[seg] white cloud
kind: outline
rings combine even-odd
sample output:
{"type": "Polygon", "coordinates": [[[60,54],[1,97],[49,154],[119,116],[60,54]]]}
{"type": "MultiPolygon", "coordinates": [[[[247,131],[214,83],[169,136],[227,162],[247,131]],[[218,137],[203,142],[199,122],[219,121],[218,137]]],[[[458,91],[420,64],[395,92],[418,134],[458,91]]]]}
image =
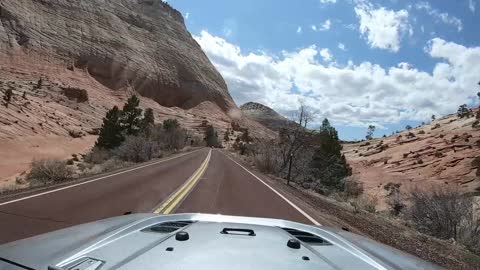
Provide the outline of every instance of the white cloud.
{"type": "Polygon", "coordinates": [[[312,25],[311,27],[313,31],[326,31],[330,30],[331,26],[331,21],[332,20],[328,19],[326,21],[319,26],[317,27],[316,25],[312,25]]]}
{"type": "Polygon", "coordinates": [[[344,51],[346,51],[346,46],[342,43],[338,43],[338,48],[344,51]]]}
{"type": "Polygon", "coordinates": [[[325,4],[330,4],[328,3],[332,4],[336,3],[337,0],[320,0],[320,3],[325,4]]]}
{"type": "Polygon", "coordinates": [[[331,26],[331,22],[330,19],[327,19],[321,26],[320,31],[325,31],[330,30],[331,26]]]}
{"type": "Polygon", "coordinates": [[[389,10],[382,7],[375,10],[369,2],[362,2],[355,7],[355,11],[360,21],[359,31],[366,39],[371,47],[389,50],[393,52],[399,52],[401,40],[405,33],[413,34],[411,26],[408,21],[409,15],[408,11],[403,9],[398,11],[389,10]]]}
{"type": "Polygon", "coordinates": [[[333,60],[333,56],[328,48],[323,48],[322,50],[321,48],[319,55],[320,53],[320,55],[326,63],[327,62],[331,62],[333,60]]]}
{"type": "Polygon", "coordinates": [[[320,49],[313,45],[296,51],[284,52],[280,55],[271,55],[264,53],[245,53],[237,46],[228,42],[222,38],[214,36],[203,30],[200,35],[195,38],[227,82],[230,92],[238,104],[253,101],[261,102],[283,113],[296,109],[301,99],[308,106],[320,109],[320,117],[328,117],[336,124],[355,126],[364,126],[375,122],[377,126],[407,120],[425,121],[433,114],[441,115],[454,112],[460,104],[467,103],[470,97],[472,101],[478,99],[472,92],[477,83],[480,72],[480,47],[470,48],[436,38],[431,40],[426,49],[427,55],[438,61],[432,72],[421,71],[406,63],[400,63],[396,66],[382,67],[372,62],[364,62],[357,64],[350,62],[343,66],[331,63],[323,64],[317,59],[324,59],[325,49],[320,49]]]}
{"type": "Polygon", "coordinates": [[[299,25],[296,32],[300,34],[301,32],[302,34],[302,27],[300,26],[299,25]]]}
{"type": "Polygon", "coordinates": [[[448,13],[442,12],[441,12],[437,9],[432,8],[432,7],[429,2],[420,2],[415,5],[416,10],[424,10],[427,14],[444,23],[456,27],[458,32],[462,31],[463,29],[463,25],[462,21],[458,18],[454,16],[450,16],[448,13]]]}
{"type": "Polygon", "coordinates": [[[185,20],[186,18],[188,21],[190,13],[188,12],[186,12],[184,18],[185,16],[185,20]]]}
{"type": "Polygon", "coordinates": [[[472,13],[475,13],[476,4],[477,3],[473,1],[475,0],[469,0],[468,5],[469,3],[469,8],[472,13]]]}

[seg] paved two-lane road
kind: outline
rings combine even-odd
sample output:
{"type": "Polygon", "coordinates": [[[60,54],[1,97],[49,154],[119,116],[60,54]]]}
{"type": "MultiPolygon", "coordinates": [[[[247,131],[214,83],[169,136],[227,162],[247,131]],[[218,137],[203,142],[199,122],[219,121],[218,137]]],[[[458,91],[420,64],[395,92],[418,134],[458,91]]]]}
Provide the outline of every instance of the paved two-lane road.
{"type": "Polygon", "coordinates": [[[93,180],[58,190],[53,190],[12,201],[0,202],[0,244],[74,225],[128,213],[152,212],[167,201],[178,201],[174,213],[198,212],[287,219],[304,223],[315,223],[308,215],[263,183],[260,177],[251,173],[220,151],[205,148],[200,150],[170,158],[134,169],[93,180]],[[182,195],[174,200],[178,192],[182,195]]]}

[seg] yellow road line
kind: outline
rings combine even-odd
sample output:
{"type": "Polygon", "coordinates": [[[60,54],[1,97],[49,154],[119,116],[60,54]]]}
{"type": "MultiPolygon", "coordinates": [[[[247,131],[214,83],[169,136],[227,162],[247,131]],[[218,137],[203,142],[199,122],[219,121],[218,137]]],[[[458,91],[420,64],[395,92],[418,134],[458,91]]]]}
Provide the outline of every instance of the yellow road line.
{"type": "Polygon", "coordinates": [[[193,188],[196,185],[203,175],[208,167],[208,165],[211,155],[212,150],[210,150],[206,158],[202,164],[186,182],[185,184],[172,195],[157,209],[152,213],[159,214],[168,214],[172,212],[186,196],[193,188]]]}

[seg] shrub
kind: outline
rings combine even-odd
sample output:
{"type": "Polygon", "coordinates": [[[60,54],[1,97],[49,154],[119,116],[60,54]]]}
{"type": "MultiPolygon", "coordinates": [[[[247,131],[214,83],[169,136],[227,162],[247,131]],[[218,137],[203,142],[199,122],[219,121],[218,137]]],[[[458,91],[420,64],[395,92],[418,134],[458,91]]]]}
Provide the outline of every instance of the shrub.
{"type": "Polygon", "coordinates": [[[140,136],[128,136],[122,144],[116,149],[114,151],[115,156],[124,161],[129,161],[138,163],[147,161],[153,158],[155,152],[158,150],[156,146],[152,141],[148,140],[144,137],[140,136]]]}
{"type": "Polygon", "coordinates": [[[411,200],[410,217],[419,231],[423,232],[442,239],[458,239],[459,233],[463,223],[466,221],[471,221],[471,214],[473,207],[473,203],[472,199],[461,195],[458,190],[442,188],[435,188],[431,192],[417,189],[411,193],[411,200]]]}
{"type": "Polygon", "coordinates": [[[74,164],[74,160],[72,159],[68,159],[66,162],[67,165],[73,165],[74,164]]]}
{"type": "Polygon", "coordinates": [[[350,204],[354,207],[354,211],[358,213],[360,209],[364,210],[371,213],[375,213],[376,211],[376,207],[378,204],[378,198],[374,195],[364,195],[360,197],[351,201],[350,204]]]}
{"type": "Polygon", "coordinates": [[[8,88],[4,94],[3,98],[5,102],[5,106],[8,107],[8,105],[11,101],[11,100],[13,93],[12,89],[10,87],[9,90],[8,88]]]}
{"type": "MultiPolygon", "coordinates": [[[[177,150],[181,149],[185,147],[187,143],[187,139],[188,135],[186,130],[181,128],[178,126],[174,128],[172,127],[165,129],[165,126],[157,125],[152,128],[150,132],[150,139],[157,144],[160,149],[169,150],[177,150]]],[[[193,137],[190,142],[191,145],[197,145],[198,141],[201,141],[201,138],[193,137]]]]}
{"type": "Polygon", "coordinates": [[[81,131],[75,130],[71,129],[73,130],[69,130],[68,133],[70,137],[75,138],[80,138],[84,136],[84,133],[81,131]]]}
{"type": "Polygon", "coordinates": [[[346,198],[357,197],[363,194],[364,190],[363,184],[352,177],[346,179],[345,184],[344,190],[346,198]]]}
{"type": "Polygon", "coordinates": [[[163,121],[163,128],[166,130],[171,130],[179,128],[180,125],[177,119],[167,119],[163,121]]]}
{"type": "Polygon", "coordinates": [[[39,160],[35,160],[32,162],[31,169],[30,173],[27,175],[27,179],[31,182],[35,184],[46,184],[50,182],[59,182],[67,180],[72,178],[73,173],[71,169],[67,166],[66,162],[60,160],[50,159],[43,159],[39,160]]]}
{"type": "Polygon", "coordinates": [[[254,157],[255,164],[258,169],[262,172],[267,173],[274,173],[279,171],[280,162],[278,159],[278,154],[275,147],[273,147],[274,143],[268,143],[260,143],[256,145],[257,153],[254,157]]]}
{"type": "Polygon", "coordinates": [[[67,98],[71,100],[75,100],[80,103],[87,102],[89,99],[88,92],[84,89],[77,88],[71,87],[63,87],[62,89],[63,93],[67,98]]]}
{"type": "MultiPolygon", "coordinates": [[[[472,124],[472,128],[476,128],[480,127],[480,122],[479,120],[475,120],[472,124]]],[[[480,109],[477,113],[477,118],[479,118],[480,116],[480,109]]]]}
{"type": "Polygon", "coordinates": [[[437,150],[436,152],[435,150],[434,156],[438,158],[444,157],[443,156],[442,152],[437,150]]]}
{"type": "Polygon", "coordinates": [[[102,148],[96,147],[94,147],[90,152],[85,155],[84,160],[86,163],[99,164],[100,164],[109,159],[112,154],[107,150],[102,148]]]}
{"type": "Polygon", "coordinates": [[[423,130],[420,130],[418,133],[419,135],[427,133],[423,130]]]}
{"type": "Polygon", "coordinates": [[[440,124],[438,123],[436,124],[435,125],[435,126],[431,128],[432,130],[440,128],[440,124]]]}

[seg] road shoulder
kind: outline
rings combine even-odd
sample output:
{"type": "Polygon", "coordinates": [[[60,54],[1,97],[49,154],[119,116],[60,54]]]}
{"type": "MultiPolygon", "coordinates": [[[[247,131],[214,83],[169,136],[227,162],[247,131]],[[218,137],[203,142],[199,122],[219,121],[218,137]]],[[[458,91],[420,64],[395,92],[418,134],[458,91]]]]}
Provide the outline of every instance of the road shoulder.
{"type": "Polygon", "coordinates": [[[458,245],[451,244],[453,242],[440,240],[420,233],[403,225],[401,220],[396,220],[383,217],[366,212],[355,213],[351,207],[345,203],[341,203],[320,195],[310,190],[306,190],[300,187],[286,185],[284,180],[270,175],[268,176],[261,173],[251,164],[242,159],[238,154],[225,151],[221,151],[226,155],[232,158],[246,168],[259,177],[301,208],[325,226],[340,228],[348,228],[351,232],[359,234],[406,252],[412,254],[425,260],[433,262],[449,269],[477,269],[480,264],[480,256],[475,255],[458,245]]]}

